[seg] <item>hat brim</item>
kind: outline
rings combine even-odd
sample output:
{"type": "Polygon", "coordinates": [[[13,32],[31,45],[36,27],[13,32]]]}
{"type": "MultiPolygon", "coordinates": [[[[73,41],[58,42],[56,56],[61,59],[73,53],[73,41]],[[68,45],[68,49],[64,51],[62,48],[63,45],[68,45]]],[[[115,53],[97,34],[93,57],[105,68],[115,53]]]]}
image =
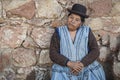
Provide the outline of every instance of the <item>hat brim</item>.
{"type": "Polygon", "coordinates": [[[80,17],[88,18],[89,16],[79,12],[69,9],[66,9],[71,13],[72,13],[82,16],[80,17]]]}

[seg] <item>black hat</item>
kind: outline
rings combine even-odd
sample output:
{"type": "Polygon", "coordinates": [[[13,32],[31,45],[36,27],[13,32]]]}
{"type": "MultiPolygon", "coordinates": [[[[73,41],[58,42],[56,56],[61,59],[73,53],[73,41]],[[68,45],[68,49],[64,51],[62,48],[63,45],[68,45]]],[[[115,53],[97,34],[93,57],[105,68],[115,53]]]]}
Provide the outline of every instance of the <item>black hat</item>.
{"type": "Polygon", "coordinates": [[[86,7],[80,4],[74,4],[72,7],[72,9],[68,9],[68,10],[70,13],[74,13],[80,15],[81,17],[88,18],[90,16],[86,15],[86,11],[87,11],[86,7]]]}

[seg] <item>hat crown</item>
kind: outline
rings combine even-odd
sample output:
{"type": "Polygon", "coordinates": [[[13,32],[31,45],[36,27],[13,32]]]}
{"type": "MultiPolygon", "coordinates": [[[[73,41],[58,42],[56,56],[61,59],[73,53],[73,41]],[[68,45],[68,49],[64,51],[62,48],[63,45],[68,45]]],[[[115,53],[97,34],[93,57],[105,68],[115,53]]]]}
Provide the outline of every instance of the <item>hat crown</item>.
{"type": "Polygon", "coordinates": [[[86,7],[82,5],[78,4],[74,4],[71,10],[73,10],[80,13],[85,14],[86,14],[86,7]]]}
{"type": "Polygon", "coordinates": [[[86,7],[80,4],[74,4],[72,7],[72,9],[68,9],[69,12],[72,13],[77,14],[82,17],[87,18],[90,16],[86,15],[86,11],[87,11],[86,7]]]}

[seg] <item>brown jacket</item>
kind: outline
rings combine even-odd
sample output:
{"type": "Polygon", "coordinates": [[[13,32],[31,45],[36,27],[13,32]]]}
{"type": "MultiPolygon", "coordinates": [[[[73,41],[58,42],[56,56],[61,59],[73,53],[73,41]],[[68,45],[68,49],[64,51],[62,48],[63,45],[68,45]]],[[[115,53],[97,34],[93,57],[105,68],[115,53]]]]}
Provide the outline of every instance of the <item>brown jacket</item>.
{"type": "MultiPolygon", "coordinates": [[[[62,66],[68,66],[66,65],[69,60],[69,59],[61,54],[60,53],[60,41],[57,31],[55,31],[51,39],[50,48],[50,54],[49,52],[50,57],[53,62],[62,66]]],[[[99,55],[99,50],[96,39],[95,38],[91,30],[90,29],[88,43],[89,51],[88,54],[80,61],[85,65],[83,66],[87,66],[97,59],[99,55]]]]}

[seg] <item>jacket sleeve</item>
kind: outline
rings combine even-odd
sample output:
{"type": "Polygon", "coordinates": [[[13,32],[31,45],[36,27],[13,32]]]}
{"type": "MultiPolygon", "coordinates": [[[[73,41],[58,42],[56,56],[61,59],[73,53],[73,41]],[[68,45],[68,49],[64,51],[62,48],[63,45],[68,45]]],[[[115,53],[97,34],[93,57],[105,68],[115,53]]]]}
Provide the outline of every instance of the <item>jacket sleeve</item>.
{"type": "Polygon", "coordinates": [[[88,43],[89,50],[88,54],[80,61],[85,65],[83,66],[87,66],[96,60],[99,56],[99,54],[100,54],[98,45],[96,39],[93,34],[91,30],[91,28],[89,32],[88,43]]]}
{"type": "Polygon", "coordinates": [[[68,66],[66,65],[69,60],[69,59],[64,56],[61,54],[60,53],[60,40],[58,35],[56,31],[53,33],[53,35],[51,39],[50,48],[50,53],[49,51],[50,58],[53,62],[62,66],[68,66]]]}

